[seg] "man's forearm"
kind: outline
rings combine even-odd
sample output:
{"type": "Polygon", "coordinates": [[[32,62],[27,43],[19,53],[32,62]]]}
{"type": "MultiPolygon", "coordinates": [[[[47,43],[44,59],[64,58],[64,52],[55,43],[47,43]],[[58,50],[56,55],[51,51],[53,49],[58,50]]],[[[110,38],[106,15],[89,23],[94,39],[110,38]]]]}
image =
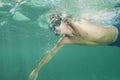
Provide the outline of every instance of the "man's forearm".
{"type": "Polygon", "coordinates": [[[35,68],[38,73],[40,69],[53,58],[53,56],[64,46],[63,42],[62,44],[64,36],[60,38],[55,46],[45,55],[36,68],[35,68]]]}
{"type": "Polygon", "coordinates": [[[57,52],[57,51],[61,49],[64,45],[61,45],[57,44],[54,48],[47,53],[47,56],[46,54],[36,68],[39,73],[39,71],[46,63],[48,63],[57,52]]]}

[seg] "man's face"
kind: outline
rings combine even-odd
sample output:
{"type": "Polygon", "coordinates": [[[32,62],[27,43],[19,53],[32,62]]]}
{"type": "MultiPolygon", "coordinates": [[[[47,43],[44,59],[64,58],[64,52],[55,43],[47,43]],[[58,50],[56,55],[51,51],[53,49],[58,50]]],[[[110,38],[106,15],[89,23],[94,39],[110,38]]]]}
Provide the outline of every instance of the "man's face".
{"type": "Polygon", "coordinates": [[[70,31],[70,27],[65,23],[67,22],[62,21],[62,18],[61,17],[57,15],[58,16],[54,15],[51,17],[51,22],[49,28],[50,26],[50,29],[54,31],[56,35],[64,34],[68,34],[72,31],[70,31]]]}
{"type": "Polygon", "coordinates": [[[72,28],[67,24],[64,22],[62,20],[60,26],[56,27],[56,34],[60,35],[61,34],[66,34],[71,35],[73,32],[72,28]]]}
{"type": "Polygon", "coordinates": [[[66,34],[67,28],[66,29],[66,25],[62,20],[60,26],[55,27],[57,35],[58,34],[66,34]]]}

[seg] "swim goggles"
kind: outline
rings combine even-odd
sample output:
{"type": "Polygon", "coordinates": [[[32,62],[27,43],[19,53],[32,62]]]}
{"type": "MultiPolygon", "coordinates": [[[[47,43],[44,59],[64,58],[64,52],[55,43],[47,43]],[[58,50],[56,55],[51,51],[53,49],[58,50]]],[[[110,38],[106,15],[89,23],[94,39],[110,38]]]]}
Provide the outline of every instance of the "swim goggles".
{"type": "Polygon", "coordinates": [[[50,22],[48,26],[50,31],[55,31],[53,32],[57,35],[56,31],[56,27],[59,27],[61,23],[62,19],[61,15],[52,15],[50,18],[50,22]]]}

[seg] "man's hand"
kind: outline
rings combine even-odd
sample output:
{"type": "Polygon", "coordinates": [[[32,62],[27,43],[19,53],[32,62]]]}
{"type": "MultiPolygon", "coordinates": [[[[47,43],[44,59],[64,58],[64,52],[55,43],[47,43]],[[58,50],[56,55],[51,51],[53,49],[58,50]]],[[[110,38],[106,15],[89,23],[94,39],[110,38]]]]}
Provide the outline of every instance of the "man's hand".
{"type": "Polygon", "coordinates": [[[38,73],[37,68],[35,69],[30,73],[29,78],[28,80],[36,80],[38,76],[38,73]]]}

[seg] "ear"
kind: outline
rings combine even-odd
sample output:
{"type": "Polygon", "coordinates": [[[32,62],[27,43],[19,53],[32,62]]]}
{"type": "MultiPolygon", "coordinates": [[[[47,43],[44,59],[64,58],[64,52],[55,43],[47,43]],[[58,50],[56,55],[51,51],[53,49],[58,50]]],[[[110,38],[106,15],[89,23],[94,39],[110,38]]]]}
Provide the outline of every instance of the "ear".
{"type": "Polygon", "coordinates": [[[72,19],[72,15],[68,15],[62,19],[62,21],[67,22],[69,20],[67,19],[72,19]]]}
{"type": "Polygon", "coordinates": [[[72,15],[68,15],[70,16],[67,16],[67,18],[72,18],[72,15]]]}

